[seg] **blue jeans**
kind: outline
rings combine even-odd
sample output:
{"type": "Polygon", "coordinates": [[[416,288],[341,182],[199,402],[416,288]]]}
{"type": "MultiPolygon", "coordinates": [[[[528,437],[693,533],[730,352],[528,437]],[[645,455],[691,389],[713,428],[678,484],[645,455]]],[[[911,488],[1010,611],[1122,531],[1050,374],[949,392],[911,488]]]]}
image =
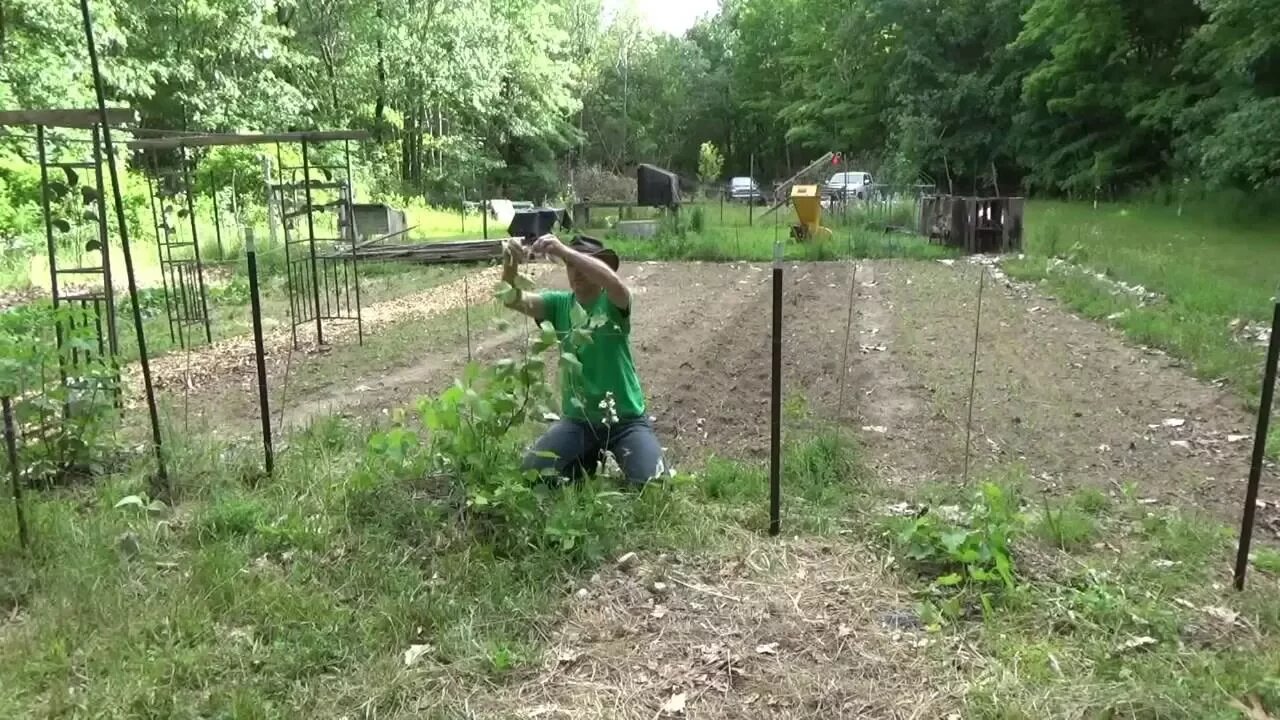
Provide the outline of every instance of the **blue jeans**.
{"type": "Polygon", "coordinates": [[[576,420],[558,420],[538,439],[523,460],[525,470],[533,469],[545,474],[549,471],[562,478],[579,480],[593,474],[605,451],[613,453],[628,485],[639,486],[662,476],[665,471],[661,448],[651,423],[647,418],[622,419],[612,426],[598,425],[576,420]]]}

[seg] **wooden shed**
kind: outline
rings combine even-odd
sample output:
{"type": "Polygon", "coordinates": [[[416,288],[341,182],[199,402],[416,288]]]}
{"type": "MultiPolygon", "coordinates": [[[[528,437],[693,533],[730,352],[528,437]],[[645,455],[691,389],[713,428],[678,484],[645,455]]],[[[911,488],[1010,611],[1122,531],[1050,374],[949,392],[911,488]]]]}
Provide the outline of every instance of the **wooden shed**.
{"type": "Polygon", "coordinates": [[[1025,199],[1020,197],[1006,197],[986,198],[938,195],[922,197],[918,230],[933,242],[960,249],[969,254],[1017,252],[1021,250],[1023,240],[1025,199]]]}

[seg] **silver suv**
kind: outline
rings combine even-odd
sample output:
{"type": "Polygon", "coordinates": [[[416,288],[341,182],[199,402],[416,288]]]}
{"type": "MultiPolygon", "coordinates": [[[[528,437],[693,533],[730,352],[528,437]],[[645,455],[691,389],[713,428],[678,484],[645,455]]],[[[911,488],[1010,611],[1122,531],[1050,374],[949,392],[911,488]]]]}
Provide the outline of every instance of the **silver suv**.
{"type": "Polygon", "coordinates": [[[836,173],[824,184],[823,191],[825,196],[834,199],[864,199],[870,195],[874,181],[869,173],[857,171],[836,173]]]}

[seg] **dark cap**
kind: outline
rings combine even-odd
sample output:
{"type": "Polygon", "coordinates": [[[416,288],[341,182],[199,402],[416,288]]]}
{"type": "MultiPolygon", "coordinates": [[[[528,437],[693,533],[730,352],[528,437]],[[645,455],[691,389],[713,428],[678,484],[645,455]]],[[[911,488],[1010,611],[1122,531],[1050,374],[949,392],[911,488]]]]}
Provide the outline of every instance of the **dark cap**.
{"type": "Polygon", "coordinates": [[[579,234],[573,236],[567,246],[581,253],[599,258],[616,272],[620,266],[620,259],[616,252],[604,246],[603,242],[594,237],[579,234]]]}

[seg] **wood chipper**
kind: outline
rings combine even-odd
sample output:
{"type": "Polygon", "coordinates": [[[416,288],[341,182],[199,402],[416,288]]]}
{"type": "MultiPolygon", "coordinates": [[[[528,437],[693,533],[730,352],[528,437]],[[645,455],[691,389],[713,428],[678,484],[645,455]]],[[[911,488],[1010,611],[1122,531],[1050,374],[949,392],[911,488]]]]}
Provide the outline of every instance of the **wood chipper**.
{"type": "Polygon", "coordinates": [[[798,241],[803,241],[814,238],[825,239],[832,237],[832,231],[820,225],[822,208],[820,190],[818,185],[794,185],[791,190],[790,198],[799,222],[791,227],[791,236],[798,241]]]}

